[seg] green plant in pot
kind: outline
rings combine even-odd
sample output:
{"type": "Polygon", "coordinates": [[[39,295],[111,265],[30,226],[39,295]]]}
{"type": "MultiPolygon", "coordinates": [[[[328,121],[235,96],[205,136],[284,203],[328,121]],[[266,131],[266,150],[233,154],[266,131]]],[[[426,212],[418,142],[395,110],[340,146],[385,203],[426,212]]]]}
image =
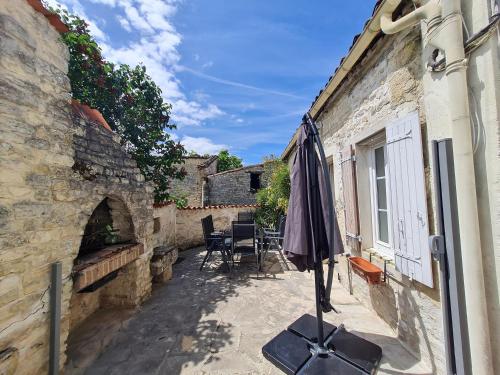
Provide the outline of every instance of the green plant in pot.
{"type": "Polygon", "coordinates": [[[117,234],[118,230],[114,229],[113,228],[112,226],[108,224],[105,228],[105,235],[104,240],[105,244],[110,245],[112,245],[118,243],[119,238],[117,234]]]}

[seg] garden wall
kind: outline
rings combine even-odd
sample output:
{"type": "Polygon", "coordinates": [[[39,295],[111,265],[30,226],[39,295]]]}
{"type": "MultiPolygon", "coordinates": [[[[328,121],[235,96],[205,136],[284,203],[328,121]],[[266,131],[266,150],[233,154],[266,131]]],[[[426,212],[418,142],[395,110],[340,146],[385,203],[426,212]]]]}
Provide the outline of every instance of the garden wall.
{"type": "Polygon", "coordinates": [[[213,215],[214,226],[216,230],[221,230],[230,229],[232,221],[237,219],[238,212],[255,211],[256,206],[250,205],[212,206],[208,207],[189,207],[182,209],[177,209],[174,204],[168,205],[156,205],[154,215],[161,228],[155,235],[171,244],[175,238],[175,246],[180,250],[184,250],[193,247],[203,245],[204,241],[201,223],[201,219],[209,215],[213,215]]]}
{"type": "Polygon", "coordinates": [[[165,204],[159,204],[154,206],[154,211],[153,215],[154,219],[153,248],[160,246],[166,246],[171,247],[176,245],[176,217],[177,211],[175,203],[171,202],[165,204]]]}

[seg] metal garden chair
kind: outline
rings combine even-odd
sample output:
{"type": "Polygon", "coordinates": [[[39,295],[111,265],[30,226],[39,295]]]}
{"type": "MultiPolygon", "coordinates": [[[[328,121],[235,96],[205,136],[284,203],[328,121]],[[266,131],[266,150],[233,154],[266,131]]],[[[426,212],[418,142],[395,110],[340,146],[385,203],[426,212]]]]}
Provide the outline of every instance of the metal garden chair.
{"type": "Polygon", "coordinates": [[[231,249],[231,239],[222,232],[216,232],[214,229],[212,215],[206,217],[201,219],[202,226],[205,246],[207,252],[202,263],[200,267],[200,272],[205,264],[209,260],[211,256],[214,251],[220,251],[223,261],[229,272],[231,268],[229,264],[229,260],[231,256],[230,247],[231,249]]]}
{"type": "Polygon", "coordinates": [[[260,267],[264,264],[265,258],[269,250],[270,251],[277,251],[285,265],[286,269],[290,270],[285,257],[283,253],[283,243],[286,221],[286,216],[280,216],[278,227],[274,230],[270,229],[263,229],[263,235],[262,242],[264,249],[262,253],[260,267]]]}
{"type": "Polygon", "coordinates": [[[250,223],[254,222],[255,215],[254,212],[248,211],[244,211],[246,212],[238,212],[238,222],[250,222],[250,223]]]}

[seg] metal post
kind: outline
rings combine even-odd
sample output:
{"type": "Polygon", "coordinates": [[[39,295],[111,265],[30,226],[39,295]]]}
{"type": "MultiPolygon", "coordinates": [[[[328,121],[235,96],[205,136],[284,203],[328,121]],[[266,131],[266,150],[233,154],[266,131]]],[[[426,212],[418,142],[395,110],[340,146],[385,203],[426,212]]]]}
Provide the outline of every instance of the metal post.
{"type": "Polygon", "coordinates": [[[56,262],[52,264],[51,271],[50,298],[50,335],[49,358],[49,375],[59,375],[60,337],[61,303],[62,281],[62,266],[61,262],[56,262]]]}
{"type": "Polygon", "coordinates": [[[470,365],[470,359],[467,354],[468,350],[467,319],[465,308],[465,296],[463,280],[463,269],[461,259],[461,250],[456,198],[456,184],[455,180],[452,143],[451,138],[433,142],[436,200],[437,233],[429,239],[435,260],[439,260],[441,289],[441,299],[443,314],[443,322],[448,374],[464,375],[471,374],[470,365]]]}

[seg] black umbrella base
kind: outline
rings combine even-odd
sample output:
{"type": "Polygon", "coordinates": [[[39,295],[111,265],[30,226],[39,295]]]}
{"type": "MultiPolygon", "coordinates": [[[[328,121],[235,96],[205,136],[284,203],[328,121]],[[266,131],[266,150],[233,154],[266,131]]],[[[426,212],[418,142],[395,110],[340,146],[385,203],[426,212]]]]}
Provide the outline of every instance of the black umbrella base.
{"type": "Polygon", "coordinates": [[[265,345],[262,349],[264,357],[285,373],[291,375],[297,374],[302,375],[330,374],[355,375],[374,374],[382,356],[382,349],[377,345],[360,337],[346,331],[343,326],[337,327],[325,322],[323,324],[325,340],[326,353],[319,353],[317,342],[317,325],[315,316],[305,314],[265,345]]]}

